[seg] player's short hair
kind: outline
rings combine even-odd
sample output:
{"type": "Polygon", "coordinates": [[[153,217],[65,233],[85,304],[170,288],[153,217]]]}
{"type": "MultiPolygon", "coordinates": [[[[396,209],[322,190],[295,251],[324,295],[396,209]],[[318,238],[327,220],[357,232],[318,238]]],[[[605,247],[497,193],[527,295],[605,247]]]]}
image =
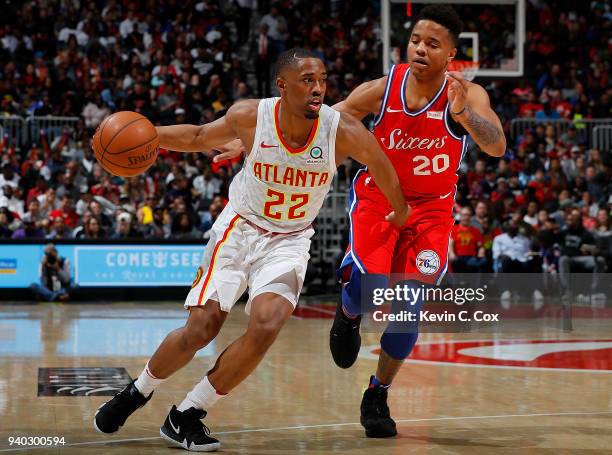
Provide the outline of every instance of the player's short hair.
{"type": "Polygon", "coordinates": [[[414,24],[415,24],[421,20],[429,20],[443,26],[448,30],[455,45],[458,43],[458,39],[460,34],[463,30],[464,25],[454,8],[448,5],[442,4],[426,5],[419,13],[416,18],[414,24]]]}
{"type": "Polygon", "coordinates": [[[281,53],[278,57],[275,66],[275,75],[277,78],[285,68],[289,68],[296,67],[298,63],[298,60],[306,58],[320,58],[312,52],[308,50],[301,48],[292,48],[281,53]]]}

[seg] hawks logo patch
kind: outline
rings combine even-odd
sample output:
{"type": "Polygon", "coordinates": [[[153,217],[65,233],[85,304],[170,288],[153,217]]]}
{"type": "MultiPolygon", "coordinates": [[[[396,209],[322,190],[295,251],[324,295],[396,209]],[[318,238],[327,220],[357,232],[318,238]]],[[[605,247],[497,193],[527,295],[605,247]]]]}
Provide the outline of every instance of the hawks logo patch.
{"type": "Polygon", "coordinates": [[[202,267],[198,267],[197,271],[196,276],[191,286],[191,288],[195,288],[201,279],[203,275],[203,271],[202,267]]]}

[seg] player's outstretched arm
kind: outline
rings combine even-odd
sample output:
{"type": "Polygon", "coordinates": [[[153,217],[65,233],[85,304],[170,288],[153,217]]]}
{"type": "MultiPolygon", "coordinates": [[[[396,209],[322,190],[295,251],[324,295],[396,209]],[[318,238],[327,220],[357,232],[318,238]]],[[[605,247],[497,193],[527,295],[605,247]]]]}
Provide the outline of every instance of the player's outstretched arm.
{"type": "Polygon", "coordinates": [[[485,89],[478,85],[465,80],[460,72],[449,72],[450,82],[448,93],[451,114],[454,120],[462,125],[468,132],[483,151],[491,156],[500,157],[504,155],[506,150],[506,141],[501,122],[497,115],[491,108],[488,94],[485,89]]]}
{"type": "Polygon", "coordinates": [[[377,114],[381,106],[387,81],[387,76],[381,78],[363,83],[358,86],[350,93],[346,99],[332,106],[335,110],[349,114],[361,120],[369,114],[377,114]]]}
{"type": "Polygon", "coordinates": [[[160,147],[171,150],[182,152],[198,152],[207,151],[216,146],[220,146],[236,139],[243,139],[247,134],[247,130],[256,128],[257,110],[259,100],[246,100],[237,103],[230,107],[225,116],[210,123],[198,126],[186,124],[156,127],[160,142],[160,147]]]}
{"type": "Polygon", "coordinates": [[[382,152],[374,136],[365,128],[361,122],[350,115],[341,113],[336,140],[336,163],[340,162],[349,156],[367,166],[377,185],[395,210],[387,216],[387,220],[392,222],[398,226],[403,226],[410,213],[410,208],[407,204],[401,190],[398,176],[388,157],[382,152]]]}

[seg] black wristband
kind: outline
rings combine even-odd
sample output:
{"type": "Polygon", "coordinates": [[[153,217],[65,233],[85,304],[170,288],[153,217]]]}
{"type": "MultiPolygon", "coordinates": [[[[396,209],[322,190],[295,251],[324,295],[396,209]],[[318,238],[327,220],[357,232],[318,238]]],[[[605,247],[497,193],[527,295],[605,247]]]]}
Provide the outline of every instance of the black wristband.
{"type": "Polygon", "coordinates": [[[465,111],[466,107],[464,105],[464,108],[460,111],[456,113],[451,111],[451,114],[454,115],[460,115],[465,111]]]}

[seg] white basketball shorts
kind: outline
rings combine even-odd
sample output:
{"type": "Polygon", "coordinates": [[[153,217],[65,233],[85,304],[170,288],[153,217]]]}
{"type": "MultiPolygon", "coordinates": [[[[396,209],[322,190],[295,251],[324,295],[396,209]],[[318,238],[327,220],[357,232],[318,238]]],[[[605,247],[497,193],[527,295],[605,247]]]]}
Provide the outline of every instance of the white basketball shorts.
{"type": "Polygon", "coordinates": [[[288,300],[295,308],[302,288],[308,261],[311,238],[315,231],[310,227],[298,232],[286,234],[269,232],[256,227],[240,216],[228,204],[212,226],[210,240],[205,249],[201,264],[184,305],[186,309],[193,306],[203,305],[209,300],[217,301],[223,311],[229,312],[248,286],[249,298],[245,311],[249,314],[252,300],[261,293],[270,292],[280,295],[288,300]]]}

